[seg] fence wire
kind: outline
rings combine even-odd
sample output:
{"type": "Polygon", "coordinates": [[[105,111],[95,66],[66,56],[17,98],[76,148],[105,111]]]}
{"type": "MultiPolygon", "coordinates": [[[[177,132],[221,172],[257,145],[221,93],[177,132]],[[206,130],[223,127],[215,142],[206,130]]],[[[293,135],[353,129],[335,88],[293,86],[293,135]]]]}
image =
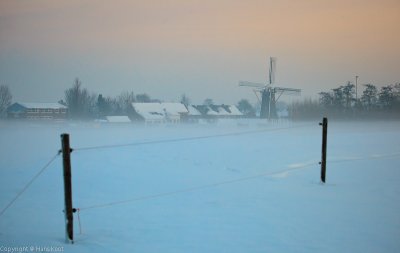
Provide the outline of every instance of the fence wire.
{"type": "MultiPolygon", "coordinates": [[[[109,207],[117,205],[126,204],[133,202],[142,201],[152,199],[156,199],[170,196],[185,193],[198,191],[216,187],[229,184],[252,180],[268,176],[272,176],[293,171],[312,167],[318,165],[317,161],[312,162],[279,170],[278,171],[266,172],[251,176],[228,180],[207,184],[200,186],[196,186],[178,190],[160,193],[140,196],[127,199],[92,205],[79,208],[81,211],[85,210],[101,208],[109,207]]],[[[392,158],[400,156],[400,152],[397,153],[372,155],[363,157],[350,157],[329,161],[329,163],[340,163],[357,161],[368,160],[375,160],[392,158]]]]}
{"type": "Polygon", "coordinates": [[[0,217],[5,213],[7,209],[9,209],[20,196],[25,192],[40,175],[53,163],[58,156],[59,156],[60,152],[59,152],[51,158],[30,180],[16,195],[1,211],[0,213],[0,217]]]}
{"type": "Polygon", "coordinates": [[[292,168],[283,169],[278,171],[271,172],[267,172],[251,176],[234,179],[207,184],[205,185],[192,187],[179,190],[161,193],[155,194],[146,195],[138,197],[131,198],[123,200],[116,201],[88,206],[79,208],[81,211],[84,210],[100,208],[108,207],[117,205],[126,204],[132,202],[160,198],[178,194],[191,192],[203,190],[229,184],[252,180],[263,177],[277,175],[283,173],[292,171],[302,169],[316,165],[317,163],[307,164],[301,166],[297,166],[292,168]]]}
{"type": "MultiPolygon", "coordinates": [[[[147,195],[121,200],[87,206],[79,208],[80,211],[99,208],[109,207],[139,201],[151,199],[155,199],[183,193],[198,191],[223,185],[231,184],[255,179],[267,176],[271,176],[292,171],[306,168],[314,166],[319,162],[315,162],[271,172],[267,172],[251,176],[217,182],[204,185],[187,188],[179,190],[160,193],[147,195]]],[[[216,138],[254,134],[265,132],[270,132],[287,130],[301,128],[310,126],[312,124],[305,124],[278,128],[270,128],[246,131],[234,132],[229,133],[200,136],[178,138],[174,139],[157,140],[120,144],[116,144],[95,146],[75,148],[72,150],[77,151],[81,151],[116,148],[145,145],[168,143],[180,142],[216,138]]],[[[60,154],[59,152],[51,158],[31,179],[1,211],[0,218],[33,183],[55,160],[60,154]]],[[[367,160],[384,159],[398,157],[400,156],[400,152],[398,153],[372,155],[367,157],[350,157],[339,159],[328,160],[329,163],[335,163],[348,162],[362,160],[367,160]]]]}
{"type": "MultiPolygon", "coordinates": [[[[130,143],[122,144],[116,144],[96,146],[76,148],[72,149],[75,151],[81,151],[102,149],[119,148],[124,147],[145,145],[167,143],[179,142],[197,140],[213,138],[225,137],[230,136],[237,136],[250,134],[254,134],[264,132],[268,132],[284,130],[309,126],[309,124],[305,124],[307,125],[293,126],[289,127],[261,129],[248,131],[235,132],[223,134],[219,134],[211,135],[180,138],[163,140],[159,140],[139,142],[130,143]]],[[[16,195],[0,212],[0,218],[15,202],[33,183],[53,162],[59,156],[61,152],[60,151],[50,159],[28,182],[16,195]]],[[[193,191],[199,189],[204,188],[204,186],[200,187],[194,187],[188,191],[193,191]]],[[[222,184],[230,183],[228,182],[221,182],[223,183],[212,184],[215,186],[222,184]]],[[[87,208],[81,208],[81,210],[93,208],[92,206],[87,208]]],[[[163,195],[170,195],[176,193],[168,193],[166,194],[160,194],[163,195]]],[[[152,198],[152,196],[148,196],[144,198],[152,198]]],[[[123,203],[128,201],[117,201],[123,203]]],[[[111,204],[107,204],[104,206],[108,206],[111,204]]],[[[242,181],[242,179],[238,181],[242,181]]]]}
{"type": "Polygon", "coordinates": [[[314,123],[312,124],[304,124],[295,126],[291,126],[279,128],[267,128],[254,130],[244,131],[240,131],[222,134],[218,134],[201,136],[187,137],[171,139],[136,142],[121,144],[100,145],[98,146],[82,147],[74,148],[74,151],[83,151],[101,149],[107,149],[124,147],[135,146],[147,145],[156,144],[169,143],[189,141],[207,139],[215,138],[219,138],[233,136],[239,136],[244,135],[255,134],[265,132],[271,132],[287,130],[307,127],[311,125],[317,125],[314,123]]]}

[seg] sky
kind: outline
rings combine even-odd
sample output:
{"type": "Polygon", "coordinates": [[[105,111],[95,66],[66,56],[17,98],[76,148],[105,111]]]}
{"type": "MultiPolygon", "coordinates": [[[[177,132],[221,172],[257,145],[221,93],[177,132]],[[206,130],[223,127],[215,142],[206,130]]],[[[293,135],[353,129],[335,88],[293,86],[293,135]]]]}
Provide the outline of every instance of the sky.
{"type": "Polygon", "coordinates": [[[350,81],[355,82],[355,75],[359,76],[359,84],[372,83],[379,87],[400,81],[400,0],[295,0],[269,1],[249,0],[245,1],[225,0],[159,0],[149,1],[35,0],[0,0],[0,84],[9,86],[13,95],[13,102],[54,102],[64,98],[64,91],[71,87],[75,78],[79,78],[84,88],[104,96],[116,96],[125,91],[148,94],[152,97],[166,101],[179,101],[182,94],[186,94],[193,103],[202,103],[207,97],[218,103],[233,104],[246,97],[254,104],[257,100],[251,88],[237,86],[240,80],[266,82],[268,78],[268,60],[270,56],[277,57],[276,86],[302,89],[301,97],[283,99],[318,98],[318,92],[331,90],[350,81]]]}

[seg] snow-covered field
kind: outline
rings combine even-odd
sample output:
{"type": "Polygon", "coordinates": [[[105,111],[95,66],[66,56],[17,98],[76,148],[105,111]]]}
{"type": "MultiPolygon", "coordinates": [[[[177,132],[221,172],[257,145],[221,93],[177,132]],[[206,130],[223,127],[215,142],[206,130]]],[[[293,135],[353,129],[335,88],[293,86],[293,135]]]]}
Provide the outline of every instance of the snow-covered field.
{"type": "Polygon", "coordinates": [[[65,244],[62,163],[60,155],[0,217],[0,252],[15,250],[22,252],[123,252],[180,252],[184,253],[227,252],[400,252],[400,122],[359,123],[329,122],[328,143],[327,184],[320,184],[321,128],[317,122],[295,123],[288,122],[270,123],[255,120],[247,122],[226,121],[212,124],[147,127],[125,124],[63,123],[44,124],[39,122],[15,123],[0,122],[0,210],[4,209],[8,204],[60,149],[60,134],[65,132],[71,135],[72,157],[73,203],[81,211],[74,216],[75,245],[65,244]],[[108,146],[106,145],[135,144],[124,146],[108,146]]]}

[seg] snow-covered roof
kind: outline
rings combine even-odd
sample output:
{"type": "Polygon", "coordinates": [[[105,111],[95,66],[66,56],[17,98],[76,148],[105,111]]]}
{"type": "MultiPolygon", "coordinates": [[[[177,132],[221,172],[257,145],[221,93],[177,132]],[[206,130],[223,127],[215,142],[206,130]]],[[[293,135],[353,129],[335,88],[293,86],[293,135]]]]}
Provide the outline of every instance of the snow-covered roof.
{"type": "Polygon", "coordinates": [[[218,112],[214,110],[208,106],[207,109],[208,107],[207,115],[213,115],[217,116],[220,115],[219,112],[218,112]]]}
{"type": "Polygon", "coordinates": [[[131,122],[131,121],[128,116],[106,116],[107,121],[111,123],[127,123],[131,122]]]}
{"type": "MultiPolygon", "coordinates": [[[[164,119],[168,117],[178,117],[184,113],[193,116],[199,116],[203,114],[199,110],[195,105],[191,105],[186,108],[183,104],[179,103],[131,103],[136,112],[146,119],[152,120],[159,119],[164,119]]],[[[203,105],[201,106],[197,106],[204,109],[203,115],[204,114],[211,116],[239,116],[243,115],[238,109],[235,105],[215,105],[207,106],[203,105]]]]}
{"type": "Polygon", "coordinates": [[[136,112],[142,116],[144,118],[148,120],[161,120],[165,118],[163,110],[160,103],[132,103],[132,105],[136,112]]]}
{"type": "Polygon", "coordinates": [[[240,112],[238,108],[234,105],[228,105],[229,110],[231,111],[230,115],[235,116],[241,116],[244,114],[240,112]]]}
{"type": "Polygon", "coordinates": [[[161,105],[166,111],[169,115],[173,115],[178,116],[183,113],[188,113],[188,111],[186,107],[181,103],[161,103],[161,105]]]}
{"type": "Polygon", "coordinates": [[[132,105],[136,111],[136,112],[140,113],[149,112],[163,112],[161,105],[161,103],[132,103],[132,105]]]}
{"type": "Polygon", "coordinates": [[[26,108],[33,109],[67,109],[67,107],[59,103],[41,103],[23,102],[19,102],[17,103],[26,108]]]}
{"type": "Polygon", "coordinates": [[[217,108],[218,112],[218,115],[223,116],[228,116],[232,114],[227,111],[227,109],[226,111],[224,107],[221,106],[217,108]]]}
{"type": "Polygon", "coordinates": [[[181,113],[188,113],[188,111],[184,105],[180,103],[132,103],[132,105],[136,112],[146,119],[152,120],[161,119],[165,119],[166,115],[179,117],[181,113]]]}
{"type": "Polygon", "coordinates": [[[189,105],[187,109],[188,111],[188,115],[193,116],[200,116],[201,114],[193,105],[189,105]]]}
{"type": "Polygon", "coordinates": [[[220,116],[239,116],[243,115],[237,108],[235,105],[210,105],[212,106],[208,106],[208,108],[207,115],[220,116]]]}

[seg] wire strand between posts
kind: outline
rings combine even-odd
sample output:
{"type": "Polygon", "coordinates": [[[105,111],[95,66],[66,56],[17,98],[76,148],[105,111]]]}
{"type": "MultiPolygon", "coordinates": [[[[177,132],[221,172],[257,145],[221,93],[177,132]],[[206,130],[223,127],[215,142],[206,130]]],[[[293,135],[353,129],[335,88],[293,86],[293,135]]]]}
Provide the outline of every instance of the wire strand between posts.
{"type": "Polygon", "coordinates": [[[217,187],[223,185],[236,183],[255,179],[267,176],[271,176],[287,172],[293,171],[313,166],[317,163],[313,163],[311,164],[307,164],[300,166],[280,170],[271,172],[267,172],[251,176],[245,177],[213,183],[208,184],[200,186],[197,186],[179,190],[161,193],[148,195],[117,201],[89,206],[80,208],[81,211],[90,209],[94,209],[107,207],[117,205],[125,204],[131,202],[153,199],[184,193],[191,192],[217,187]]]}
{"type": "Polygon", "coordinates": [[[122,147],[136,146],[156,144],[169,143],[189,141],[205,139],[218,138],[226,137],[231,136],[238,136],[242,135],[255,134],[265,132],[270,132],[286,130],[306,127],[312,124],[304,124],[297,126],[292,126],[277,128],[271,128],[254,130],[246,131],[240,131],[222,134],[207,135],[203,136],[186,137],[173,139],[159,140],[146,141],[121,144],[102,145],[96,146],[76,148],[75,147],[74,151],[83,151],[101,149],[106,149],[122,147]]]}
{"type": "Polygon", "coordinates": [[[14,198],[2,209],[0,213],[0,217],[5,213],[7,209],[9,209],[18,198],[25,192],[40,175],[49,167],[60,154],[60,152],[59,152],[49,160],[34,176],[22,189],[22,190],[18,192],[14,198]]]}

